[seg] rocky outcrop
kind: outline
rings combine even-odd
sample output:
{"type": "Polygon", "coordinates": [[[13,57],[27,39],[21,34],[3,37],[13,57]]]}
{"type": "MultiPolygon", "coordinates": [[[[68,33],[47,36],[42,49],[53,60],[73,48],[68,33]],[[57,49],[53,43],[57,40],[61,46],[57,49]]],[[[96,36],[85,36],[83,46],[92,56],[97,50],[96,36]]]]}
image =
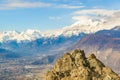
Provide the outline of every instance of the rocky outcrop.
{"type": "Polygon", "coordinates": [[[51,71],[48,71],[45,76],[45,80],[120,80],[120,77],[109,68],[105,66],[102,62],[98,60],[94,54],[88,55],[90,56],[86,58],[85,54],[83,50],[74,50],[73,52],[64,54],[64,56],[57,60],[51,71]]]}
{"type": "Polygon", "coordinates": [[[120,72],[120,33],[119,26],[117,29],[117,27],[111,30],[102,30],[97,32],[93,34],[89,34],[85,36],[79,40],[72,46],[69,48],[68,48],[67,52],[68,50],[70,51],[76,49],[76,48],[79,49],[85,50],[85,52],[88,56],[89,53],[94,53],[97,57],[100,60],[106,65],[108,66],[117,73],[119,74],[120,72]]]}

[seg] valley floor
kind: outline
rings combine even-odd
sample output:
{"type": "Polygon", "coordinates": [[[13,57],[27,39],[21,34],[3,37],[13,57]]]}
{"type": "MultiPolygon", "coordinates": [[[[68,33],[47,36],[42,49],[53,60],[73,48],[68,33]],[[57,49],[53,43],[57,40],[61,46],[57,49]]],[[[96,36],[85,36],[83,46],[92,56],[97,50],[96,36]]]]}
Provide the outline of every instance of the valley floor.
{"type": "Polygon", "coordinates": [[[46,73],[45,72],[49,70],[52,66],[51,64],[43,65],[34,65],[30,64],[31,62],[31,60],[27,59],[29,60],[25,59],[27,60],[21,59],[12,59],[8,60],[4,59],[1,59],[0,62],[0,80],[29,80],[27,79],[31,80],[35,79],[33,80],[43,80],[41,79],[45,76],[42,76],[46,73]]]}

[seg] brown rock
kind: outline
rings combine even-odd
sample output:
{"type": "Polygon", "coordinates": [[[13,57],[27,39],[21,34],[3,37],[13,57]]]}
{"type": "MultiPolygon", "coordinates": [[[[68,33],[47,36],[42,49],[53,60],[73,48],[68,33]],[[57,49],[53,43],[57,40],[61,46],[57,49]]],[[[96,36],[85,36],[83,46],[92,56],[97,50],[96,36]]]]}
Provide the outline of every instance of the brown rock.
{"type": "Polygon", "coordinates": [[[120,77],[109,68],[105,66],[102,62],[98,60],[94,54],[92,54],[87,58],[86,59],[85,54],[83,50],[76,50],[78,49],[74,50],[72,53],[68,53],[64,54],[64,56],[57,60],[52,70],[47,72],[45,76],[45,80],[120,80],[120,77]]]}

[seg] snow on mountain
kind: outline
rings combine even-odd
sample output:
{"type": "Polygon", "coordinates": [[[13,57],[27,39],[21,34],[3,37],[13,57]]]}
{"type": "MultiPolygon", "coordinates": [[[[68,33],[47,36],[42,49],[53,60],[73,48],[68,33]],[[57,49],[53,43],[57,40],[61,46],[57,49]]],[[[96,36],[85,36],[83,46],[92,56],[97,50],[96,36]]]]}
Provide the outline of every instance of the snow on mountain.
{"type": "Polygon", "coordinates": [[[73,35],[77,35],[76,36],[80,34],[81,33],[92,33],[96,32],[100,30],[106,29],[110,29],[114,27],[114,26],[107,27],[105,24],[106,23],[103,19],[102,21],[89,19],[87,20],[79,21],[71,25],[58,30],[50,31],[42,32],[38,30],[35,30],[29,29],[25,31],[18,33],[20,32],[14,31],[10,31],[0,32],[0,42],[5,42],[11,40],[17,40],[17,42],[24,41],[31,41],[35,40],[39,38],[53,38],[61,36],[69,37],[73,35]]]}
{"type": "Polygon", "coordinates": [[[29,29],[20,33],[16,31],[9,31],[1,32],[0,35],[0,42],[5,42],[11,40],[17,40],[19,42],[23,40],[30,40],[28,41],[34,40],[41,37],[42,36],[40,31],[38,30],[31,30],[29,29]]]}
{"type": "Polygon", "coordinates": [[[31,40],[29,41],[34,40],[43,36],[41,32],[38,30],[34,30],[28,29],[28,30],[21,32],[20,35],[22,38],[21,40],[31,40]]]}
{"type": "Polygon", "coordinates": [[[111,26],[106,24],[106,21],[102,20],[101,21],[97,20],[88,19],[88,20],[79,21],[75,23],[70,26],[64,28],[64,30],[73,31],[74,34],[78,34],[78,33],[82,32],[90,34],[88,33],[94,33],[100,30],[107,29],[108,30],[113,28],[115,26],[113,25],[111,26]],[[74,32],[75,32],[76,33],[74,33],[74,32]]]}
{"type": "Polygon", "coordinates": [[[1,32],[0,35],[0,42],[11,40],[15,40],[19,35],[19,33],[15,31],[4,31],[6,32],[1,32]]]}
{"type": "Polygon", "coordinates": [[[68,37],[72,35],[79,35],[81,33],[85,33],[89,34],[90,33],[94,33],[100,30],[105,30],[103,29],[107,30],[111,29],[115,26],[113,25],[111,26],[106,24],[106,23],[103,19],[102,21],[96,20],[92,20],[90,19],[86,21],[81,21],[83,22],[79,21],[75,23],[70,26],[65,27],[61,30],[57,32],[60,32],[60,35],[64,35],[64,36],[68,37]]]}

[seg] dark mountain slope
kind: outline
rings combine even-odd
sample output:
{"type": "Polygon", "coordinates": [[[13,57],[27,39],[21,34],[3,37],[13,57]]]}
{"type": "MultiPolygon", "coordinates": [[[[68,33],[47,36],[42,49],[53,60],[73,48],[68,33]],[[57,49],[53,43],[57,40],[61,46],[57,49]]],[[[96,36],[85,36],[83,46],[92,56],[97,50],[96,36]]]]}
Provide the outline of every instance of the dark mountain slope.
{"type": "Polygon", "coordinates": [[[9,58],[19,58],[20,56],[20,54],[15,53],[11,51],[0,48],[0,58],[4,58],[8,59],[9,58]]]}
{"type": "Polygon", "coordinates": [[[120,73],[120,31],[116,30],[103,30],[101,31],[100,31],[94,34],[91,34],[87,35],[79,40],[75,45],[69,48],[70,49],[72,50],[76,48],[87,50],[86,51],[87,54],[91,53],[95,53],[97,57],[107,65],[112,68],[112,69],[118,73],[120,73]]]}

